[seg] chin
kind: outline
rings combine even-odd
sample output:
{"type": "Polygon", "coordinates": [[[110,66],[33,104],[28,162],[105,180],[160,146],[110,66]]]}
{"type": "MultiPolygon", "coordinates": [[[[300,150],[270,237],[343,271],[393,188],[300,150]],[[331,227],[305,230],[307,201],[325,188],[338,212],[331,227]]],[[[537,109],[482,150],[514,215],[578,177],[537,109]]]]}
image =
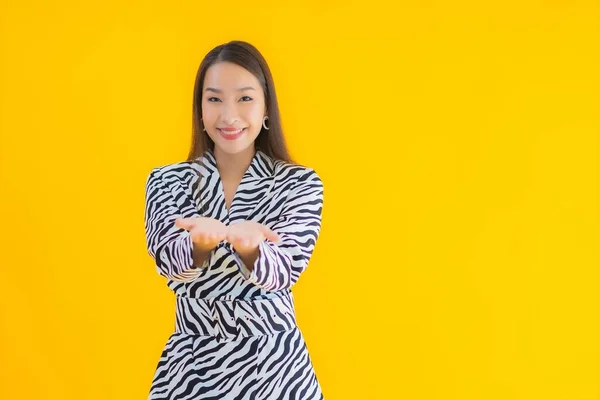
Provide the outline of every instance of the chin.
{"type": "Polygon", "coordinates": [[[244,141],[243,143],[239,143],[235,141],[231,142],[223,140],[220,140],[214,144],[223,152],[229,154],[236,154],[241,153],[246,151],[250,148],[254,148],[254,141],[248,142],[244,141]]]}

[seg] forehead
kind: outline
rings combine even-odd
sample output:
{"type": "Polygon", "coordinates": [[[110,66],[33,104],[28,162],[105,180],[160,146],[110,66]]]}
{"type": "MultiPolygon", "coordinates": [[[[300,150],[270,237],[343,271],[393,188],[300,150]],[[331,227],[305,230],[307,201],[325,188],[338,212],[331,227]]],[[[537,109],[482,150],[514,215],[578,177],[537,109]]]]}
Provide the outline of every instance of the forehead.
{"type": "Polygon", "coordinates": [[[257,78],[250,72],[244,68],[236,64],[228,62],[221,62],[214,64],[207,69],[204,80],[204,88],[211,87],[226,91],[234,91],[242,87],[251,86],[258,90],[260,88],[260,84],[257,78]]]}

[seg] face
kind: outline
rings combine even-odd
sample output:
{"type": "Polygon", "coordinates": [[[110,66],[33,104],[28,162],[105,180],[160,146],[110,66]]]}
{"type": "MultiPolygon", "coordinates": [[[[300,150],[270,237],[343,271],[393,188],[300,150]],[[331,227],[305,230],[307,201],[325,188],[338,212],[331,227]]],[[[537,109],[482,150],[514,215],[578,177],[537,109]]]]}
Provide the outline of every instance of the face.
{"type": "Polygon", "coordinates": [[[262,129],[263,119],[267,112],[264,94],[257,77],[239,65],[227,62],[218,62],[207,69],[203,85],[202,104],[202,115],[204,127],[208,135],[214,142],[216,151],[234,154],[246,151],[250,148],[254,149],[254,141],[262,129]]]}

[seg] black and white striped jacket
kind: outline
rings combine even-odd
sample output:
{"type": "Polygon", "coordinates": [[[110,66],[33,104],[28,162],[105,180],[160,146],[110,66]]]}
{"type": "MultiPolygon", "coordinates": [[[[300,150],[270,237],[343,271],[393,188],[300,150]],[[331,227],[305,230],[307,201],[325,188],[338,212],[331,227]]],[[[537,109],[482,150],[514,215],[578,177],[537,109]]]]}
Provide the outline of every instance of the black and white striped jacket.
{"type": "Polygon", "coordinates": [[[216,298],[249,298],[270,292],[290,289],[307,267],[320,232],[323,201],[323,184],[314,169],[273,159],[260,150],[257,150],[233,198],[230,210],[226,208],[224,193],[213,152],[208,150],[194,161],[184,161],[152,168],[146,182],[145,213],[145,228],[148,253],[153,257],[158,273],[167,278],[169,287],[177,294],[191,297],[216,298]],[[276,231],[282,240],[276,244],[265,239],[259,246],[259,255],[251,271],[243,262],[227,241],[222,241],[210,254],[202,268],[193,268],[192,250],[193,246],[189,232],[175,226],[175,218],[202,216],[218,219],[227,225],[246,220],[254,220],[276,231]]]}

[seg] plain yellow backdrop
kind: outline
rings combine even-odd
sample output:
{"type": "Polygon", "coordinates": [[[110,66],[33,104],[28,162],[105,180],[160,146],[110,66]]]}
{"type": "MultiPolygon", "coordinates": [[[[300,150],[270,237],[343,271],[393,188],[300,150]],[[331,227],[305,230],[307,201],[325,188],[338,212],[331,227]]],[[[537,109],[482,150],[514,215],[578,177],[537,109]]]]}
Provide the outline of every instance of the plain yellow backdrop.
{"type": "Polygon", "coordinates": [[[249,40],[263,52],[273,70],[287,140],[296,161],[315,168],[325,183],[323,230],[308,269],[294,288],[298,318],[326,399],[600,400],[598,156],[600,129],[600,4],[595,0],[493,2],[437,1],[403,3],[314,1],[290,4],[268,1],[104,2],[4,0],[0,10],[0,236],[0,399],[145,399],[158,359],[174,322],[174,298],[146,250],[143,221],[145,180],[152,167],[185,159],[190,142],[193,82],[201,58],[214,46],[233,39],[249,40]]]}

